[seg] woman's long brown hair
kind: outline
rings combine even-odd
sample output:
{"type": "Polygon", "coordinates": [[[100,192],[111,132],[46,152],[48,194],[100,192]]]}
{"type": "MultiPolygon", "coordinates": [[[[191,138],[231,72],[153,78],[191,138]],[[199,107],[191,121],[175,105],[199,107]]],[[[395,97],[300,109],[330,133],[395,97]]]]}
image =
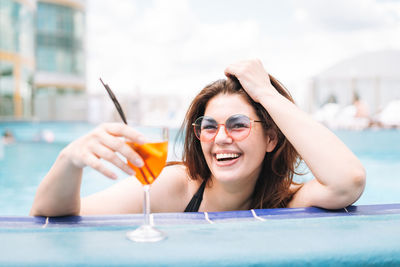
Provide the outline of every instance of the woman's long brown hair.
{"type": "MultiPolygon", "coordinates": [[[[273,208],[286,207],[293,194],[289,189],[293,181],[293,177],[296,168],[299,162],[299,155],[283,134],[279,129],[266,110],[261,104],[255,102],[245,91],[239,82],[236,78],[229,78],[216,81],[206,86],[193,100],[187,112],[178,136],[184,135],[184,145],[182,159],[182,163],[187,167],[187,171],[192,180],[201,179],[205,181],[209,180],[211,176],[211,172],[207,164],[203,154],[200,141],[196,138],[191,124],[199,117],[204,115],[205,109],[208,102],[214,97],[220,94],[238,94],[243,96],[254,109],[259,119],[263,121],[265,134],[273,140],[277,139],[277,145],[273,151],[265,155],[261,172],[255,186],[252,198],[251,208],[273,208]]],[[[271,83],[279,93],[294,103],[293,99],[285,88],[275,78],[270,75],[270,79],[271,83]]]]}

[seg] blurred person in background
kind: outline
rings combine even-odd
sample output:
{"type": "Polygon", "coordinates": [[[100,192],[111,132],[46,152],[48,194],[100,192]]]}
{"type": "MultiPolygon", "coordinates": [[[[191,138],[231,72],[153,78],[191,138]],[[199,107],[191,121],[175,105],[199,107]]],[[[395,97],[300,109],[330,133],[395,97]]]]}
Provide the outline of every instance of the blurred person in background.
{"type": "Polygon", "coordinates": [[[355,117],[358,118],[364,118],[369,120],[369,109],[367,103],[361,100],[358,93],[354,91],[353,96],[353,106],[354,106],[356,110],[355,117]]]}
{"type": "Polygon", "coordinates": [[[11,144],[15,142],[15,138],[13,133],[10,130],[6,129],[2,135],[2,142],[5,144],[11,144]]]}

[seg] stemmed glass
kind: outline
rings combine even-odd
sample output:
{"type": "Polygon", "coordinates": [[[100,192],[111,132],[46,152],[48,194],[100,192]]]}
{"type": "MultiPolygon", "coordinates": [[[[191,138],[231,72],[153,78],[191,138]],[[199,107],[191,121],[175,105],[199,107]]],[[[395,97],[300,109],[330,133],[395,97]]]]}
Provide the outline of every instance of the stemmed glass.
{"type": "MultiPolygon", "coordinates": [[[[150,222],[150,186],[160,174],[167,160],[169,131],[167,127],[150,127],[151,130],[146,133],[147,140],[145,144],[139,145],[132,142],[127,142],[142,158],[144,162],[144,166],[140,168],[137,167],[128,161],[128,163],[132,169],[136,172],[136,178],[143,184],[144,192],[143,210],[144,214],[144,224],[135,230],[127,232],[127,237],[132,240],[138,242],[156,242],[166,238],[166,234],[152,226],[150,222]]],[[[123,122],[127,125],[127,121],[124,113],[116,97],[108,85],[103,82],[100,77],[100,80],[114,104],[123,122]]]]}
{"type": "Polygon", "coordinates": [[[160,174],[167,160],[168,144],[168,140],[169,132],[167,127],[150,127],[150,131],[145,133],[147,139],[146,143],[139,145],[132,142],[127,142],[142,158],[144,162],[144,166],[140,168],[137,167],[128,161],[128,165],[136,172],[136,178],[142,183],[144,191],[143,209],[144,215],[144,224],[135,230],[127,232],[127,237],[131,240],[138,242],[156,242],[166,238],[166,234],[152,226],[150,222],[150,186],[160,174]]]}

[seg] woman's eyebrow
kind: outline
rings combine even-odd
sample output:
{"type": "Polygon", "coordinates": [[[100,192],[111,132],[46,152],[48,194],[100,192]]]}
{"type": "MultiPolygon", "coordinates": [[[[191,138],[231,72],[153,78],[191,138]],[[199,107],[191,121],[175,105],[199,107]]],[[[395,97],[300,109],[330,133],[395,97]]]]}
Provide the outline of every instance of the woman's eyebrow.
{"type": "Polygon", "coordinates": [[[214,118],[209,116],[205,116],[203,119],[203,120],[211,122],[216,122],[216,118],[215,120],[214,118]]]}

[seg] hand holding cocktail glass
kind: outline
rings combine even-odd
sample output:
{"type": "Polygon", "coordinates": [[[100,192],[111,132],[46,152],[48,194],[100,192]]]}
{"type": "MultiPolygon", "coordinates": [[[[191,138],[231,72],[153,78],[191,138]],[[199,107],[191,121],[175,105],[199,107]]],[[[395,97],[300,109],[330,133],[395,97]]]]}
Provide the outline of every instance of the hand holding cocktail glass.
{"type": "MultiPolygon", "coordinates": [[[[141,156],[145,164],[140,168],[128,161],[128,165],[136,172],[136,178],[142,183],[144,190],[144,200],[143,204],[144,220],[144,224],[135,230],[127,232],[127,237],[131,240],[139,242],[155,242],[163,239],[167,236],[162,232],[152,226],[150,222],[150,194],[149,190],[151,185],[159,175],[165,165],[167,159],[168,143],[168,134],[169,136],[168,128],[164,127],[157,128],[152,126],[148,133],[144,144],[139,144],[132,142],[127,142],[128,145],[141,156]]],[[[101,79],[100,79],[116,107],[124,123],[127,124],[126,119],[121,107],[112,91],[106,83],[105,85],[101,79]]]]}

